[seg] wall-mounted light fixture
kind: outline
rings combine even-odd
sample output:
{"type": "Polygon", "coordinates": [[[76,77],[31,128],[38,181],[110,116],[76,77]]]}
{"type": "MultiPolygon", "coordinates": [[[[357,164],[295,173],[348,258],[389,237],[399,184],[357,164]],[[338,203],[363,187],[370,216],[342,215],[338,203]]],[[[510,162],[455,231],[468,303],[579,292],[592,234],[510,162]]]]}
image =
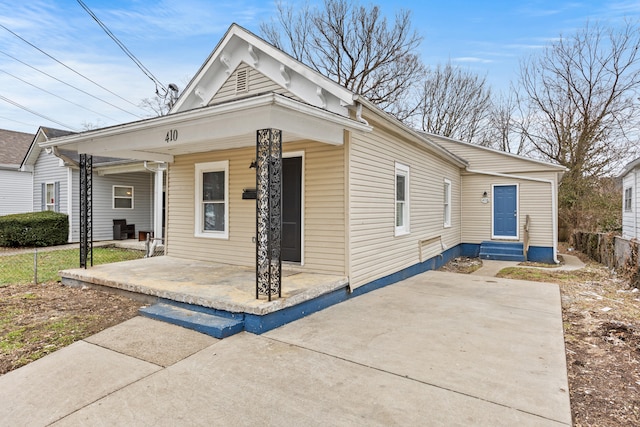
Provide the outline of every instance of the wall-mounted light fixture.
{"type": "Polygon", "coordinates": [[[255,160],[253,160],[250,164],[249,168],[251,169],[255,169],[257,168],[257,164],[255,160]]]}
{"type": "Polygon", "coordinates": [[[483,198],[487,198],[488,197],[488,193],[485,191],[484,191],[482,196],[483,198]]]}

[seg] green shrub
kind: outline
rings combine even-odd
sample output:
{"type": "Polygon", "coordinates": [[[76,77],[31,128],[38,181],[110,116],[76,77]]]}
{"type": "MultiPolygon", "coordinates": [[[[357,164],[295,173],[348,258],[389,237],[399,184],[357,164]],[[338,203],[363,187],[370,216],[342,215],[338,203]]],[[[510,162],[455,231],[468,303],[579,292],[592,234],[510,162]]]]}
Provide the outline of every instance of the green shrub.
{"type": "Polygon", "coordinates": [[[67,215],[50,211],[8,215],[0,217],[0,246],[11,247],[40,247],[57,245],[67,243],[69,224],[67,215]]]}

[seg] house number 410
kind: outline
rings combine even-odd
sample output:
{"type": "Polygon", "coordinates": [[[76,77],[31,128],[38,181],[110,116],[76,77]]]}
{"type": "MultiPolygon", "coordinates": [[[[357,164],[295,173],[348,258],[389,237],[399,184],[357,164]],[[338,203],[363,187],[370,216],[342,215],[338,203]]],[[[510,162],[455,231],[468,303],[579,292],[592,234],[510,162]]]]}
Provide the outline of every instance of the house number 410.
{"type": "Polygon", "coordinates": [[[166,144],[167,143],[177,141],[178,137],[178,130],[176,129],[172,129],[168,131],[167,131],[165,139],[166,144]]]}

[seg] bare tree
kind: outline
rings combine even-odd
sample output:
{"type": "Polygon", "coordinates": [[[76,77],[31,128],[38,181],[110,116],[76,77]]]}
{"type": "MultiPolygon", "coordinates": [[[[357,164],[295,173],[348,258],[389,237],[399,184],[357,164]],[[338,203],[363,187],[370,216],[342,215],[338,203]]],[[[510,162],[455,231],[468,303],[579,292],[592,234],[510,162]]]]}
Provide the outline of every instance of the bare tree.
{"type": "Polygon", "coordinates": [[[500,94],[492,97],[492,102],[488,114],[487,123],[480,135],[477,144],[520,155],[528,155],[527,148],[523,134],[518,130],[524,125],[526,125],[527,117],[522,115],[519,106],[517,93],[514,89],[510,89],[507,95],[500,94]]]}
{"type": "Polygon", "coordinates": [[[533,56],[521,64],[520,80],[524,96],[522,105],[528,109],[527,122],[522,128],[523,135],[536,151],[545,158],[567,167],[571,176],[575,179],[589,176],[598,177],[609,173],[628,157],[638,138],[637,92],[640,87],[640,32],[638,26],[628,22],[620,31],[595,25],[588,25],[570,37],[562,37],[544,50],[540,56],[533,56]]]}
{"type": "Polygon", "coordinates": [[[365,7],[345,0],[325,0],[321,8],[312,8],[308,4],[296,11],[293,7],[281,2],[277,3],[277,19],[261,23],[260,28],[264,38],[275,46],[357,94],[361,95],[402,120],[406,119],[411,113],[405,101],[413,84],[420,80],[425,68],[415,52],[422,39],[411,28],[410,11],[399,11],[392,26],[383,17],[378,6],[365,7]]]}
{"type": "Polygon", "coordinates": [[[158,116],[163,116],[167,114],[175,103],[179,95],[180,91],[177,85],[173,83],[170,83],[166,91],[158,91],[153,98],[145,98],[140,101],[139,107],[148,111],[152,112],[151,117],[158,116]]]}
{"type": "Polygon", "coordinates": [[[559,204],[561,220],[573,227],[588,226],[587,215],[594,203],[592,197],[603,177],[615,171],[622,162],[638,154],[638,91],[640,87],[640,30],[636,24],[627,21],[620,30],[589,24],[570,37],[562,37],[547,48],[538,56],[534,56],[523,62],[521,68],[522,105],[529,112],[524,116],[528,122],[521,125],[521,132],[526,141],[538,155],[569,168],[560,185],[559,204]]]}
{"type": "Polygon", "coordinates": [[[416,112],[420,126],[424,131],[468,142],[476,142],[482,131],[482,127],[486,126],[491,104],[490,90],[486,83],[486,78],[480,77],[469,70],[465,70],[454,66],[449,62],[443,66],[439,65],[427,71],[426,76],[422,82],[421,90],[419,94],[419,102],[416,112]]]}

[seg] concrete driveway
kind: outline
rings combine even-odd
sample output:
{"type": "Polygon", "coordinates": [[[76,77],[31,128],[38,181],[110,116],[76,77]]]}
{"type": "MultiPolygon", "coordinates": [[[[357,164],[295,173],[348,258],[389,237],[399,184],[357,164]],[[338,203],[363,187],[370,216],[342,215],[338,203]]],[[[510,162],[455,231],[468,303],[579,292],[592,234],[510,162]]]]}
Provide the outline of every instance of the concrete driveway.
{"type": "Polygon", "coordinates": [[[337,305],[259,336],[245,332],[220,341],[182,328],[139,317],[90,337],[0,378],[0,425],[112,426],[226,425],[324,425],[363,426],[414,425],[559,426],[571,424],[559,291],[556,285],[436,272],[428,272],[337,305]]]}

